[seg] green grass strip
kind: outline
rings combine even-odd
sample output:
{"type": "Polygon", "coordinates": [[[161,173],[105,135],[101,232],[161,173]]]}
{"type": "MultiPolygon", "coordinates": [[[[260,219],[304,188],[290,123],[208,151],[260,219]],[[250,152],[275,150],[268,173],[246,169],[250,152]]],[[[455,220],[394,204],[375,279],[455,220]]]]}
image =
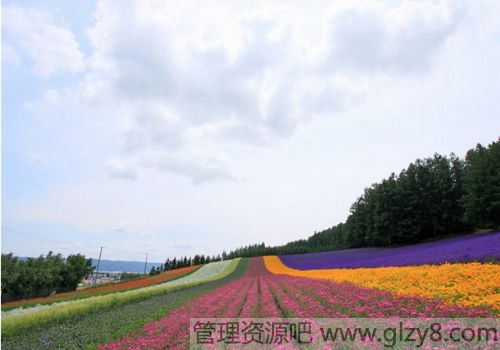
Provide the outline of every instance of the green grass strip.
{"type": "Polygon", "coordinates": [[[138,301],[154,296],[179,290],[218,280],[234,272],[241,259],[237,258],[232,260],[227,269],[219,274],[207,279],[175,285],[157,285],[121,292],[101,296],[78,300],[70,304],[60,305],[55,304],[49,308],[34,312],[10,317],[2,320],[2,336],[6,337],[21,333],[35,326],[55,322],[87,313],[94,310],[107,308],[122,304],[138,301]]]}
{"type": "MultiPolygon", "coordinates": [[[[75,294],[65,299],[53,300],[42,301],[38,301],[30,303],[26,303],[14,306],[2,306],[1,309],[2,312],[6,312],[21,308],[27,308],[34,307],[40,305],[49,305],[66,302],[90,298],[100,296],[128,291],[153,286],[170,282],[186,277],[192,274],[201,268],[204,265],[201,265],[196,268],[192,270],[168,280],[160,281],[156,283],[152,284],[148,286],[142,286],[127,288],[126,290],[116,291],[100,292],[92,294],[90,292],[89,294],[79,293],[79,291],[70,292],[68,293],[75,294]]],[[[116,284],[114,283],[106,283],[108,284],[103,284],[86,288],[87,289],[96,289],[104,286],[116,284]]],[[[143,277],[134,279],[137,280],[144,279],[150,277],[143,277]]],[[[133,280],[128,280],[128,282],[133,280]]]]}

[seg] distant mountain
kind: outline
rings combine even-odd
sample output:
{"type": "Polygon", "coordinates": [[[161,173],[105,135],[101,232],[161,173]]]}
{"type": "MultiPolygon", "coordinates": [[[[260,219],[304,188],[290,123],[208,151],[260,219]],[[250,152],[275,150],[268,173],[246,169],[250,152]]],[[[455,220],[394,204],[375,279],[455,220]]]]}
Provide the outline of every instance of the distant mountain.
{"type": "MultiPolygon", "coordinates": [[[[144,262],[136,261],[121,261],[107,260],[101,259],[99,268],[99,272],[125,272],[144,273],[144,262]]],[[[163,263],[155,262],[147,262],[146,273],[149,273],[152,267],[163,266],[163,263]]],[[[96,267],[99,260],[92,258],[92,266],[96,267]]],[[[20,257],[21,261],[26,259],[29,257],[20,257]]]]}
{"type": "MultiPolygon", "coordinates": [[[[121,261],[107,260],[101,259],[99,269],[100,272],[109,272],[113,271],[120,272],[127,272],[144,273],[144,262],[134,261],[121,261]]],[[[162,266],[162,263],[154,262],[148,262],[146,268],[146,272],[149,273],[150,269],[154,266],[162,266]]],[[[92,265],[97,266],[98,259],[92,259],[92,265]]]]}

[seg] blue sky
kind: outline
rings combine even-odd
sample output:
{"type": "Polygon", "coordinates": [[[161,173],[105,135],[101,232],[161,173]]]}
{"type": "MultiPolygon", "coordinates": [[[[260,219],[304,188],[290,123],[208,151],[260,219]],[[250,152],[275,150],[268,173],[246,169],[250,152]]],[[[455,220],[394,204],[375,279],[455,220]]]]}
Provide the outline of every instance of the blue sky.
{"type": "Polygon", "coordinates": [[[346,219],[350,206],[366,186],[402,169],[418,157],[454,152],[461,156],[478,142],[486,144],[499,137],[500,45],[500,7],[496,1],[426,1],[280,2],[187,2],[113,1],[81,2],[45,1],[2,2],[2,251],[35,256],[51,250],[65,254],[79,252],[96,257],[100,245],[106,246],[102,256],[111,259],[141,260],[147,251],[156,262],[174,256],[217,253],[251,243],[280,244],[309,235],[346,219]]]}

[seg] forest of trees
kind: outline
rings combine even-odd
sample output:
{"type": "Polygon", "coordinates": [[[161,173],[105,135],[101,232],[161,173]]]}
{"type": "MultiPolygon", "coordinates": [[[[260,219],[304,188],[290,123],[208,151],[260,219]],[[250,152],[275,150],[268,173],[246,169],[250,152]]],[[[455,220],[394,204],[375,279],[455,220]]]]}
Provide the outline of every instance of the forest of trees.
{"type": "Polygon", "coordinates": [[[60,254],[54,255],[51,251],[45,256],[41,256],[37,258],[31,258],[21,259],[11,254],[2,254],[1,265],[1,280],[2,302],[20,299],[47,296],[55,292],[63,292],[75,290],[82,279],[90,275],[93,271],[91,260],[80,254],[74,255],[69,255],[65,260],[60,254]]]}
{"type": "Polygon", "coordinates": [[[366,188],[363,193],[351,206],[350,214],[345,222],[314,234],[307,239],[299,240],[275,247],[266,247],[264,243],[239,248],[227,254],[227,258],[258,256],[262,255],[303,253],[372,246],[388,246],[414,243],[447,235],[455,235],[482,229],[496,229],[500,227],[500,139],[485,147],[479,144],[473,149],[468,150],[464,160],[452,154],[448,157],[437,154],[430,158],[418,159],[397,175],[393,173],[387,178],[366,188]]]}

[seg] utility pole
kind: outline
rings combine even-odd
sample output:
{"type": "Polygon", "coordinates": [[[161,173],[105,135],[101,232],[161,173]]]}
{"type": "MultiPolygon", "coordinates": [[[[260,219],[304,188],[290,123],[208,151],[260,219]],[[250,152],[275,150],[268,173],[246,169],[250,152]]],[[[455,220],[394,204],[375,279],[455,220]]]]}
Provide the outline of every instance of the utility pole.
{"type": "Polygon", "coordinates": [[[147,262],[148,257],[148,253],[146,251],[146,258],[144,268],[144,274],[146,274],[147,262]]]}
{"type": "Polygon", "coordinates": [[[103,245],[102,247],[101,245],[100,250],[98,261],[96,272],[94,278],[94,284],[96,284],[96,282],[99,270],[100,262],[102,253],[103,245]]]}

